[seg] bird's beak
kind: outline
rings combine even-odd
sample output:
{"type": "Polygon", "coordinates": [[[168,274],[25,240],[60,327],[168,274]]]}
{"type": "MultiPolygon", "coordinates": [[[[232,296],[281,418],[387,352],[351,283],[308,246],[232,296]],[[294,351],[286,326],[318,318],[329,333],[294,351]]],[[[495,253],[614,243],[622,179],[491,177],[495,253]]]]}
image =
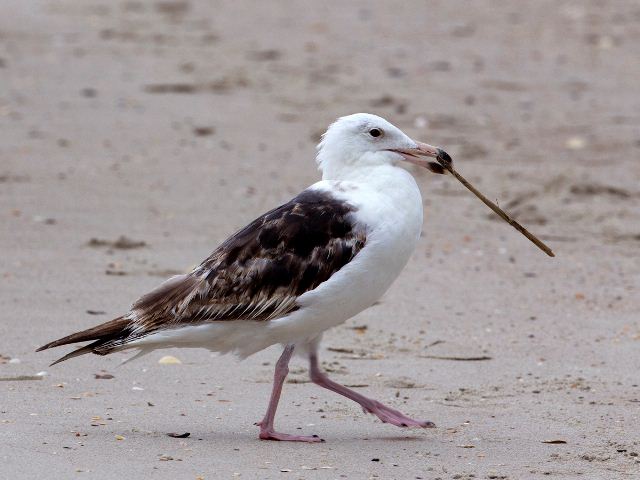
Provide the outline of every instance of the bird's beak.
{"type": "Polygon", "coordinates": [[[393,151],[403,156],[405,160],[411,163],[428,169],[435,173],[442,174],[447,173],[442,164],[451,164],[453,159],[443,150],[428,144],[419,142],[415,142],[417,147],[412,148],[394,149],[393,151]],[[437,159],[439,162],[433,162],[421,157],[428,157],[437,159]]]}

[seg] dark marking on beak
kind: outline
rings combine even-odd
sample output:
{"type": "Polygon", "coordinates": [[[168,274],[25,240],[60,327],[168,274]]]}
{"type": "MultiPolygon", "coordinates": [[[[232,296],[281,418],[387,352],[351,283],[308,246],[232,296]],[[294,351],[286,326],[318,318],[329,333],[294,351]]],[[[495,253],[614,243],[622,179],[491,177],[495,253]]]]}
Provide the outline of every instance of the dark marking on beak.
{"type": "Polygon", "coordinates": [[[438,174],[445,174],[446,172],[445,168],[441,165],[437,163],[433,162],[428,162],[427,167],[431,172],[438,174]]]}
{"type": "Polygon", "coordinates": [[[437,160],[442,164],[451,165],[452,163],[452,159],[448,153],[443,150],[439,148],[437,150],[437,160]]]}

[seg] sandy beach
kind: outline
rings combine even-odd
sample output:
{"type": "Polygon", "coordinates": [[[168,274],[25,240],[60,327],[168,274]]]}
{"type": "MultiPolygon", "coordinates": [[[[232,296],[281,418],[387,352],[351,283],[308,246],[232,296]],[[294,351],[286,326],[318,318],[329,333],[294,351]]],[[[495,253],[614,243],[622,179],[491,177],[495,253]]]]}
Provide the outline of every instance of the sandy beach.
{"type": "Polygon", "coordinates": [[[640,475],[640,104],[640,5],[633,1],[523,1],[212,2],[192,0],[4,1],[0,7],[0,406],[0,478],[307,479],[625,479],[640,475]],[[405,271],[378,304],[325,335],[321,354],[324,367],[334,379],[416,417],[434,421],[438,429],[402,430],[363,414],[358,406],[309,382],[304,360],[296,358],[275,421],[284,431],[321,435],[325,444],[299,444],[259,441],[254,423],[265,413],[278,346],[241,361],[202,350],[164,350],[119,367],[128,354],[86,356],[48,368],[66,349],[34,353],[41,344],[121,315],[139,297],[167,278],[196,266],[226,237],[269,208],[279,205],[319,178],[314,159],[316,144],[329,123],[339,116],[363,110],[381,115],[415,138],[447,149],[462,174],[550,245],[558,256],[549,259],[449,177],[413,169],[423,194],[426,218],[420,243],[405,271]],[[181,363],[159,363],[168,354],[181,363]]]}

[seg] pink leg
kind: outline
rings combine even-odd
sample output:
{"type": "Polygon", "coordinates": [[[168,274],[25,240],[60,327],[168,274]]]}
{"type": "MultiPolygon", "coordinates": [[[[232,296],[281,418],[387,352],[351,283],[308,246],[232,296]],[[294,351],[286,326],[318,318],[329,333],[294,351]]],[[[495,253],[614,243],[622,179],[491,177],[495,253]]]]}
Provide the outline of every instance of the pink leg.
{"type": "Polygon", "coordinates": [[[415,420],[406,416],[400,412],[385,405],[377,401],[366,397],[356,392],[329,379],[319,366],[316,354],[311,354],[310,359],[310,377],[313,382],[322,387],[328,389],[346,397],[360,404],[364,411],[375,415],[384,423],[390,423],[396,426],[403,427],[412,427],[435,428],[435,423],[428,421],[421,421],[415,420]]]}
{"type": "Polygon", "coordinates": [[[306,442],[322,442],[323,440],[316,435],[310,436],[293,435],[276,432],[274,429],[274,420],[282,389],[283,384],[289,372],[288,364],[293,353],[294,349],[294,345],[287,345],[276,364],[274,376],[274,383],[267,411],[262,421],[255,424],[260,426],[260,431],[259,438],[265,440],[293,441],[306,442]]]}

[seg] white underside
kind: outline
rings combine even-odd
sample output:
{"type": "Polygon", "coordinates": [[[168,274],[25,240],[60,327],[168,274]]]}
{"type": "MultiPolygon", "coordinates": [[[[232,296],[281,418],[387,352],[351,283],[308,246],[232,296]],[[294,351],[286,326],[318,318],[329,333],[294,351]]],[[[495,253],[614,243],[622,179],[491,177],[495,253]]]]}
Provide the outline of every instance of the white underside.
{"type": "Polygon", "coordinates": [[[352,260],[328,280],[299,298],[300,309],[284,317],[269,321],[252,321],[242,320],[214,322],[158,332],[128,344],[126,348],[140,348],[143,354],[153,349],[173,347],[203,348],[222,353],[232,352],[245,357],[277,343],[295,343],[301,346],[314,342],[325,330],[340,324],[375,303],[384,293],[403,269],[415,247],[422,227],[422,201],[419,190],[412,176],[403,169],[389,165],[382,165],[362,179],[335,181],[324,180],[309,187],[331,192],[335,197],[348,201],[356,207],[355,217],[358,223],[366,226],[367,234],[366,245],[352,260]]]}

